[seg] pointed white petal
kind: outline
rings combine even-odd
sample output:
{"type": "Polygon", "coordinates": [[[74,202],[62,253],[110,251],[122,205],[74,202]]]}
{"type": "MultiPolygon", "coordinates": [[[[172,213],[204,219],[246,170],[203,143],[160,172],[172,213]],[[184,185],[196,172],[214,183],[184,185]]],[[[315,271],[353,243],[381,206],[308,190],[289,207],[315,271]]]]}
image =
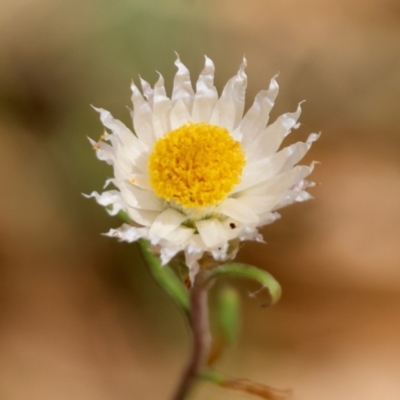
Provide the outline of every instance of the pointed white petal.
{"type": "Polygon", "coordinates": [[[172,108],[170,116],[171,126],[171,130],[177,129],[183,125],[187,124],[191,119],[191,117],[187,108],[183,101],[179,99],[172,108]]]}
{"type": "Polygon", "coordinates": [[[264,131],[257,135],[255,139],[250,143],[243,145],[243,147],[249,159],[256,160],[270,155],[276,152],[280,146],[284,138],[290,133],[292,129],[296,129],[298,126],[297,121],[301,113],[301,107],[300,103],[297,109],[294,113],[287,113],[282,115],[273,123],[267,127],[264,131]]]}
{"type": "Polygon", "coordinates": [[[196,222],[196,226],[201,237],[205,244],[209,248],[214,248],[224,243],[227,239],[225,235],[225,232],[223,227],[219,221],[215,219],[206,219],[208,220],[203,220],[196,222]]]}
{"type": "MultiPolygon", "coordinates": [[[[244,196],[237,199],[241,204],[249,208],[258,215],[258,216],[265,213],[273,210],[276,205],[280,202],[283,196],[281,195],[274,195],[272,196],[244,196]]],[[[258,218],[259,221],[259,216],[258,218]]]]}
{"type": "Polygon", "coordinates": [[[260,91],[256,96],[253,105],[247,112],[240,124],[239,128],[243,135],[242,145],[245,146],[252,142],[258,133],[264,130],[269,120],[269,114],[274,104],[274,102],[278,94],[279,88],[275,75],[272,79],[268,90],[260,91]]]}
{"type": "Polygon", "coordinates": [[[104,126],[112,131],[113,135],[110,135],[108,138],[111,142],[115,152],[115,158],[118,160],[123,159],[127,162],[136,164],[137,168],[147,168],[144,155],[146,154],[147,150],[146,146],[120,121],[113,118],[111,114],[106,110],[93,107],[93,108],[100,113],[100,118],[104,126]]]}
{"type": "Polygon", "coordinates": [[[234,198],[228,198],[224,201],[217,207],[216,212],[226,215],[237,220],[241,222],[252,223],[258,221],[258,216],[246,205],[239,200],[234,198]]]}
{"type": "Polygon", "coordinates": [[[260,216],[260,224],[257,226],[262,226],[273,223],[274,222],[280,218],[281,218],[281,215],[277,212],[273,211],[275,212],[268,212],[260,216]]]}
{"type": "Polygon", "coordinates": [[[106,189],[112,182],[115,186],[116,179],[114,178],[110,178],[106,180],[103,186],[103,189],[106,189]]]}
{"type": "Polygon", "coordinates": [[[134,186],[128,183],[119,183],[118,186],[121,192],[121,194],[128,206],[136,208],[145,210],[162,211],[164,204],[164,200],[156,196],[153,191],[144,190],[134,186]]]}
{"type": "Polygon", "coordinates": [[[239,237],[240,240],[242,241],[251,240],[255,240],[259,242],[264,242],[264,240],[262,236],[255,227],[247,226],[242,231],[239,237]]]}
{"type": "Polygon", "coordinates": [[[227,239],[228,240],[232,240],[238,237],[240,233],[243,228],[243,223],[235,219],[231,218],[226,218],[222,223],[222,224],[224,228],[227,239]]]}
{"type": "Polygon", "coordinates": [[[247,77],[244,71],[247,63],[245,59],[244,59],[236,76],[235,76],[229,80],[224,88],[220,98],[217,103],[211,115],[210,124],[222,126],[232,132],[241,120],[243,114],[245,97],[245,92],[247,84],[247,77]]]}
{"type": "Polygon", "coordinates": [[[140,77],[140,80],[142,88],[143,93],[147,100],[150,107],[152,107],[153,101],[153,96],[154,92],[149,83],[140,77]]]}
{"type": "Polygon", "coordinates": [[[179,246],[184,245],[194,233],[195,231],[194,229],[183,226],[178,226],[178,227],[166,236],[166,238],[168,241],[173,243],[174,245],[179,246]]]}
{"type": "Polygon", "coordinates": [[[181,250],[178,246],[164,245],[163,244],[159,246],[161,247],[160,251],[160,258],[162,266],[168,264],[171,259],[181,250]]]}
{"type": "Polygon", "coordinates": [[[153,112],[150,105],[144,99],[138,88],[132,82],[131,89],[132,93],[132,97],[131,97],[134,108],[132,116],[135,132],[138,137],[147,147],[147,148],[151,148],[152,144],[155,140],[155,136],[153,130],[153,112]]]}
{"type": "Polygon", "coordinates": [[[128,179],[131,184],[140,188],[143,189],[152,191],[153,189],[149,181],[149,175],[147,174],[130,174],[128,179]]]}
{"type": "Polygon", "coordinates": [[[225,128],[229,131],[232,131],[234,127],[236,111],[235,106],[231,98],[227,97],[228,96],[222,97],[222,95],[219,99],[212,112],[209,123],[213,125],[221,126],[225,128]]]}
{"type": "Polygon", "coordinates": [[[290,169],[302,159],[306,153],[311,149],[312,143],[316,141],[320,136],[319,134],[311,133],[305,143],[301,142],[292,145],[287,148],[289,154],[287,159],[281,169],[281,173],[290,169]]]}
{"type": "MultiPolygon", "coordinates": [[[[250,186],[244,189],[243,194],[250,196],[256,196],[260,195],[264,196],[269,195],[277,195],[281,194],[286,190],[287,190],[310,174],[313,170],[313,166],[297,166],[292,169],[281,174],[275,176],[265,181],[255,185],[250,186]]],[[[242,193],[238,192],[236,196],[241,197],[242,193]]]]}
{"type": "Polygon", "coordinates": [[[191,237],[190,243],[185,249],[185,262],[189,269],[189,277],[191,282],[195,281],[194,280],[196,275],[200,268],[198,261],[203,257],[205,247],[206,247],[199,234],[196,234],[191,237]]]}
{"type": "Polygon", "coordinates": [[[301,142],[293,144],[270,156],[250,162],[245,166],[240,184],[236,187],[234,192],[240,191],[244,188],[255,185],[272,177],[273,176],[289,170],[298,162],[300,161],[310,148],[313,142],[318,139],[319,135],[311,134],[305,143],[301,142]]]}
{"type": "Polygon", "coordinates": [[[156,219],[152,225],[150,229],[150,235],[155,235],[161,238],[165,238],[166,237],[187,219],[187,217],[181,213],[171,208],[169,208],[161,213],[156,219]]]}
{"type": "Polygon", "coordinates": [[[245,73],[245,69],[247,65],[247,61],[244,57],[242,63],[236,76],[233,84],[231,96],[233,101],[235,105],[235,120],[233,129],[237,127],[242,119],[243,115],[244,108],[245,102],[245,93],[247,85],[247,77],[245,73]]]}
{"type": "Polygon", "coordinates": [[[194,97],[194,93],[191,82],[189,70],[186,67],[180,60],[178,54],[175,63],[178,69],[174,79],[174,83],[172,95],[172,103],[175,104],[180,99],[185,105],[188,111],[191,112],[193,104],[194,97]]]}
{"type": "Polygon", "coordinates": [[[151,226],[160,213],[157,211],[147,210],[143,210],[132,207],[127,206],[126,211],[130,219],[135,222],[139,224],[147,227],[151,226]]]}
{"type": "Polygon", "coordinates": [[[214,78],[214,73],[215,69],[212,60],[207,57],[205,59],[205,66],[198,79],[196,86],[196,95],[195,95],[192,113],[192,118],[193,122],[208,122],[210,118],[213,109],[216,103],[218,98],[218,94],[216,89],[213,84],[214,78]]]}
{"type": "Polygon", "coordinates": [[[153,122],[154,131],[156,139],[160,138],[162,136],[166,133],[170,131],[169,115],[171,110],[172,104],[170,99],[166,95],[164,84],[164,80],[161,73],[157,82],[154,87],[153,122]]]}
{"type": "Polygon", "coordinates": [[[105,236],[114,237],[118,238],[119,240],[124,241],[131,243],[136,241],[141,238],[146,237],[148,232],[148,228],[141,227],[141,228],[134,227],[130,225],[126,224],[123,224],[120,228],[116,229],[110,229],[110,231],[104,234],[105,236]]]}
{"type": "Polygon", "coordinates": [[[122,210],[126,210],[126,206],[123,200],[119,191],[115,190],[110,190],[100,194],[95,191],[88,195],[82,194],[87,198],[92,198],[94,197],[97,203],[105,207],[110,207],[105,209],[111,215],[116,215],[122,210]]]}
{"type": "Polygon", "coordinates": [[[104,161],[108,164],[112,165],[115,161],[115,152],[112,146],[102,141],[97,142],[90,138],[88,138],[93,148],[95,149],[97,158],[102,161],[104,161]]]}

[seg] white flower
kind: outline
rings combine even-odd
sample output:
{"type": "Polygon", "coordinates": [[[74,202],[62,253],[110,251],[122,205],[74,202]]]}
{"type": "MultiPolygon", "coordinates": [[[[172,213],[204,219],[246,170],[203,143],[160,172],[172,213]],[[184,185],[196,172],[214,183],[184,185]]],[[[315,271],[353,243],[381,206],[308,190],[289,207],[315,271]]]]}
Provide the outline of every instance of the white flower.
{"type": "Polygon", "coordinates": [[[99,142],[91,140],[98,158],[114,166],[114,177],[105,183],[111,183],[118,189],[90,194],[113,215],[122,210],[130,217],[132,224],[124,224],[118,229],[113,229],[107,234],[129,242],[145,237],[158,249],[163,265],[182,250],[192,278],[199,268],[199,260],[204,256],[211,256],[216,260],[223,261],[235,256],[237,246],[231,245],[244,240],[263,240],[257,229],[279,218],[278,209],[289,204],[311,198],[305,189],[312,185],[304,179],[312,172],[313,166],[296,166],[319,135],[311,134],[305,143],[299,142],[278,151],[284,138],[299,125],[297,121],[301,112],[300,104],[295,112],[283,114],[267,127],[270,112],[278,92],[278,84],[273,77],[268,90],[258,92],[253,104],[243,118],[247,78],[245,73],[246,59],[241,65],[237,74],[227,82],[219,98],[214,83],[214,63],[206,57],[205,66],[196,83],[196,92],[192,87],[188,70],[178,58],[175,63],[178,69],[175,77],[171,99],[167,96],[161,74],[154,88],[141,79],[143,93],[132,83],[133,121],[134,133],[105,110],[96,108],[107,131],[99,142]]]}

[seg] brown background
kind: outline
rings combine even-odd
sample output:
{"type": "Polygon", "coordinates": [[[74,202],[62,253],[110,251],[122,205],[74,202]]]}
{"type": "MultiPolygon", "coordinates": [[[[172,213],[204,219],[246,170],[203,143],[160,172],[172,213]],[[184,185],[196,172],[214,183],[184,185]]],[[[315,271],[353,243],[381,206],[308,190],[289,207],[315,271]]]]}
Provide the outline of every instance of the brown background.
{"type": "MultiPolygon", "coordinates": [[[[323,132],[305,161],[320,160],[312,178],[322,184],[311,190],[317,199],[283,210],[283,219],[263,229],[268,245],[246,243],[239,258],[271,271],[283,285],[284,299],[272,309],[263,307],[266,298],[248,296],[257,286],[238,283],[244,300],[241,338],[221,362],[220,370],[282,388],[292,387],[298,400],[400,399],[400,347],[400,156],[400,3],[396,0],[170,0],[93,1],[1,0],[0,13],[0,400],[81,400],[169,399],[188,351],[188,336],[181,316],[167,296],[152,282],[133,245],[120,244],[99,234],[119,224],[94,203],[80,195],[99,189],[111,171],[96,159],[85,136],[98,137],[103,131],[89,103],[108,109],[128,124],[129,83],[140,74],[154,84],[159,69],[171,87],[175,49],[192,72],[193,81],[202,67],[204,53],[216,61],[218,90],[236,71],[244,53],[248,60],[248,105],[258,90],[266,88],[272,75],[279,71],[280,94],[272,117],[295,109],[298,102],[306,98],[301,119],[303,125],[287,142],[304,139],[309,132],[323,132]]],[[[243,399],[247,397],[202,383],[193,399],[243,399]]]]}

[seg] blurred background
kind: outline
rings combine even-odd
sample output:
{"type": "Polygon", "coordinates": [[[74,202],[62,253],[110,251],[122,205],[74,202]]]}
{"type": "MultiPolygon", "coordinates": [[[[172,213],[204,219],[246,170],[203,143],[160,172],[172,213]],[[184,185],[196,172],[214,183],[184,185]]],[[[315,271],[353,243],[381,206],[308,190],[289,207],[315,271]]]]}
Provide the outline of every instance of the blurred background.
{"type": "MultiPolygon", "coordinates": [[[[181,314],[148,274],[135,245],[122,244],[99,235],[120,224],[92,200],[85,200],[80,194],[100,189],[112,170],[96,159],[86,137],[99,138],[103,129],[90,104],[109,110],[129,125],[130,81],[139,75],[154,84],[157,70],[163,73],[170,90],[175,68],[173,64],[176,50],[196,81],[206,54],[215,61],[218,90],[236,72],[244,53],[248,60],[248,107],[258,90],[268,87],[270,78],[279,71],[280,94],[272,118],[294,109],[304,99],[301,130],[293,132],[287,143],[304,139],[309,132],[323,132],[304,162],[321,161],[312,176],[320,185],[311,190],[316,200],[284,209],[280,220],[262,230],[268,245],[249,243],[242,248],[239,259],[269,270],[281,283],[285,294],[276,307],[265,308],[266,295],[249,296],[258,286],[234,281],[243,297],[242,331],[238,342],[221,361],[219,370],[281,388],[293,388],[296,400],[400,399],[400,134],[400,4],[398,0],[168,0],[85,0],[1,0],[0,7],[0,300],[0,400],[103,400],[120,399],[161,400],[170,398],[187,355],[190,339],[181,314]]],[[[253,398],[201,383],[192,399],[238,399],[253,398]]]]}

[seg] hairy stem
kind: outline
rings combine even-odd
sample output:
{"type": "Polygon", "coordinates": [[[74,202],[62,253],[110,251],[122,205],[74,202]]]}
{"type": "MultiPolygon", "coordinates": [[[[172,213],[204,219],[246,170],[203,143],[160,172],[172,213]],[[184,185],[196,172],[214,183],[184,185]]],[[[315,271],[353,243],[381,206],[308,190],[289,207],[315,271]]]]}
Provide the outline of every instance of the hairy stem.
{"type": "Polygon", "coordinates": [[[190,290],[190,321],[192,336],[192,348],[190,357],[188,363],[183,372],[179,385],[175,394],[172,400],[185,400],[187,397],[194,383],[200,372],[206,364],[211,345],[211,337],[209,324],[208,305],[208,286],[207,281],[208,275],[207,271],[199,271],[190,290]]]}

